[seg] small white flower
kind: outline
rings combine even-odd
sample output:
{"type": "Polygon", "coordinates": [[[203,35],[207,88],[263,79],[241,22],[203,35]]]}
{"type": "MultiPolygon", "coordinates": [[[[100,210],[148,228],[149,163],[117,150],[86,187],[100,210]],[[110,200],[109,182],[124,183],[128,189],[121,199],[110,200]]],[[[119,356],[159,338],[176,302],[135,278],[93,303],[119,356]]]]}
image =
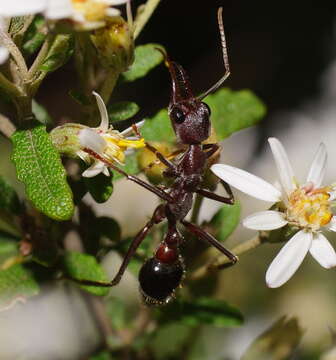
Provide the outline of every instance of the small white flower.
{"type": "Polygon", "coordinates": [[[90,30],[104,26],[106,17],[120,15],[120,11],[112,7],[113,6],[124,4],[130,0],[18,0],[12,1],[4,0],[0,0],[0,16],[9,17],[26,15],[39,13],[43,13],[46,18],[50,20],[62,20],[64,19],[73,22],[76,28],[82,30],[90,30]]]}
{"type": "MultiPolygon", "coordinates": [[[[109,172],[107,166],[100,160],[92,158],[84,149],[89,149],[111,162],[116,162],[122,165],[124,164],[125,157],[125,153],[130,149],[142,148],[145,147],[145,142],[143,138],[127,137],[134,132],[132,127],[120,132],[109,125],[108,113],[105,105],[102,99],[98,93],[93,92],[96,98],[101,117],[101,122],[98,128],[91,128],[83,126],[78,135],[81,150],[77,151],[77,155],[86,162],[89,163],[93,162],[89,168],[82,173],[82,176],[87,177],[92,177],[102,172],[107,176],[109,176],[109,172]]],[[[144,124],[144,120],[135,125],[138,129],[144,124]]]]}
{"type": "Polygon", "coordinates": [[[269,138],[269,142],[278,171],[282,192],[271,184],[243,170],[228,165],[216,164],[210,168],[221,179],[245,193],[261,200],[278,203],[279,211],[270,210],[254,213],[243,220],[243,225],[248,228],[256,230],[272,230],[280,228],[288,224],[300,229],[285,245],[270,265],[266,274],[266,281],[268,286],[274,288],[279,287],[289,280],[299,267],[308,251],[320,265],[326,268],[336,267],[336,252],[321,232],[324,229],[336,232],[336,218],[332,212],[332,202],[335,198],[335,189],[331,186],[321,187],[327,161],[327,154],[325,145],[321,143],[315,156],[309,171],[306,183],[302,186],[296,180],[290,163],[284,148],[277,138],[269,138]]]}

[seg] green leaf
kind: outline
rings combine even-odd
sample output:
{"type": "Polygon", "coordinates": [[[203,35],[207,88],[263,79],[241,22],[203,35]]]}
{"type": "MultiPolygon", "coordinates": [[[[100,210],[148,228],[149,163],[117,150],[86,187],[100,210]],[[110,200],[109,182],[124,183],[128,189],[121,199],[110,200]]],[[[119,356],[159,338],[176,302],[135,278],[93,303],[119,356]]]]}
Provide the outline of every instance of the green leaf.
{"type": "Polygon", "coordinates": [[[192,302],[182,301],[176,301],[161,309],[160,309],[158,314],[160,322],[167,323],[172,322],[176,322],[192,327],[205,324],[209,324],[218,327],[229,327],[238,326],[243,323],[243,316],[239,310],[226,302],[221,300],[212,299],[212,298],[201,297],[192,302]]]}
{"type": "Polygon", "coordinates": [[[168,116],[167,109],[162,109],[156,114],[151,118],[147,118],[144,125],[142,126],[141,131],[142,136],[144,137],[146,141],[154,141],[163,142],[174,143],[176,139],[174,132],[172,128],[170,120],[168,116]]]}
{"type": "Polygon", "coordinates": [[[25,55],[31,55],[39,49],[44,41],[46,37],[45,24],[45,20],[43,16],[37,15],[32,22],[28,28],[28,29],[25,34],[23,40],[23,48],[25,55]]]}
{"type": "Polygon", "coordinates": [[[66,220],[71,218],[73,214],[74,208],[71,190],[66,181],[66,174],[62,164],[58,153],[54,147],[44,126],[40,124],[36,125],[26,130],[18,130],[12,135],[13,149],[12,159],[15,164],[18,177],[18,179],[25,184],[27,195],[36,208],[48,216],[56,220],[66,220]]]}
{"type": "Polygon", "coordinates": [[[54,71],[65,64],[68,61],[72,54],[74,49],[74,39],[72,35],[66,34],[58,34],[53,44],[50,49],[46,58],[39,68],[40,71],[50,72],[54,71]]]}
{"type": "Polygon", "coordinates": [[[216,238],[220,241],[225,241],[232,233],[238,225],[240,220],[241,208],[240,204],[237,199],[233,205],[224,204],[220,209],[213,217],[210,222],[210,225],[215,228],[216,238]]]}
{"type": "Polygon", "coordinates": [[[112,104],[107,107],[110,121],[111,123],[128,119],[132,117],[139,111],[139,107],[136,103],[132,102],[124,101],[125,102],[120,102],[112,104]]]}
{"type": "Polygon", "coordinates": [[[116,220],[113,219],[108,217],[103,216],[101,217],[96,218],[96,223],[95,225],[96,231],[99,231],[100,235],[106,237],[111,240],[111,241],[116,242],[120,241],[121,237],[121,230],[119,225],[116,220]]]}
{"type": "Polygon", "coordinates": [[[108,351],[103,351],[96,355],[90,357],[89,360],[111,360],[113,359],[110,355],[108,351]]]}
{"type": "Polygon", "coordinates": [[[33,99],[32,102],[32,111],[35,117],[38,121],[44,125],[48,126],[53,124],[53,121],[47,110],[46,111],[45,107],[40,104],[33,99]]]}
{"type": "Polygon", "coordinates": [[[5,270],[0,270],[0,301],[2,307],[10,306],[16,299],[24,299],[31,296],[38,294],[39,290],[39,287],[32,274],[27,268],[20,264],[16,264],[5,270]]]}
{"type": "Polygon", "coordinates": [[[211,122],[215,129],[218,140],[222,140],[234,133],[245,128],[255,125],[265,116],[266,110],[265,106],[258,97],[248,90],[234,91],[226,88],[222,88],[213,94],[206,97],[204,101],[208,104],[211,110],[211,122]]]}
{"type": "MultiPolygon", "coordinates": [[[[134,175],[139,173],[140,171],[140,169],[138,165],[137,157],[136,153],[132,154],[131,154],[126,157],[125,164],[122,168],[122,170],[126,171],[129,175],[134,175]]],[[[124,177],[120,174],[115,171],[113,171],[114,175],[112,179],[117,180],[124,177]]]]}
{"type": "Polygon", "coordinates": [[[145,76],[155,67],[160,64],[163,60],[163,55],[155,48],[164,48],[160,45],[156,44],[148,44],[144,45],[140,45],[135,48],[135,59],[133,64],[130,69],[122,74],[121,77],[123,81],[130,82],[136,80],[145,76]]]}
{"type": "MultiPolygon", "coordinates": [[[[67,252],[64,256],[63,263],[64,269],[67,275],[72,278],[76,280],[87,280],[101,282],[105,283],[109,281],[103,269],[94,257],[90,255],[77,252],[67,252]]],[[[109,287],[105,287],[88,285],[79,285],[82,289],[94,295],[103,296],[107,295],[110,289],[109,287]]]]}
{"type": "Polygon", "coordinates": [[[300,326],[296,317],[287,319],[286,316],[283,316],[253,342],[240,360],[285,360],[289,359],[298,345],[303,335],[304,331],[300,326]]]}
{"type": "Polygon", "coordinates": [[[6,210],[10,213],[19,214],[21,210],[21,206],[20,201],[15,191],[5,180],[1,175],[0,178],[0,209],[6,210]]]}
{"type": "Polygon", "coordinates": [[[18,243],[17,239],[0,232],[0,264],[1,264],[6,260],[11,257],[16,256],[18,253],[18,243]]]}
{"type": "Polygon", "coordinates": [[[111,176],[107,176],[101,173],[91,178],[84,178],[84,182],[87,188],[94,200],[98,203],[103,203],[107,201],[109,199],[113,192],[113,182],[112,184],[113,177],[113,173],[111,176]]]}

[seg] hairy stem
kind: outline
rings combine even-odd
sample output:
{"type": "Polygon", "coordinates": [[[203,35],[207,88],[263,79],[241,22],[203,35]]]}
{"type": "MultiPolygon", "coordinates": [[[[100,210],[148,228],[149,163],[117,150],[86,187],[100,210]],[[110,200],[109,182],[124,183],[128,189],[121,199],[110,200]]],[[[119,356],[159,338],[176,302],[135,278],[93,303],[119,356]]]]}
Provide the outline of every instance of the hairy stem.
{"type": "Polygon", "coordinates": [[[142,10],[137,16],[135,20],[134,27],[134,39],[136,39],[150,18],[152,14],[160,2],[160,0],[148,0],[146,4],[142,10]]]}
{"type": "Polygon", "coordinates": [[[6,94],[12,98],[16,98],[21,96],[23,95],[19,89],[10,81],[1,73],[0,74],[0,87],[6,94]]]}
{"type": "Polygon", "coordinates": [[[105,104],[107,104],[110,98],[114,88],[117,82],[119,75],[119,73],[116,73],[115,70],[110,70],[107,74],[106,78],[102,84],[100,94],[105,104]]]}
{"type": "Polygon", "coordinates": [[[0,43],[4,45],[8,50],[12,56],[15,61],[17,65],[23,81],[25,82],[27,79],[28,70],[24,59],[19,49],[18,48],[12,40],[6,31],[0,29],[0,43]]]}
{"type": "MultiPolygon", "coordinates": [[[[202,278],[210,272],[214,270],[218,270],[229,265],[230,261],[225,255],[221,255],[213,261],[197,269],[190,275],[189,279],[193,280],[197,280],[202,278]]],[[[250,239],[249,240],[238,245],[231,250],[230,251],[234,254],[238,256],[243,254],[257,247],[265,242],[266,238],[263,233],[259,233],[259,234],[250,239]]]]}

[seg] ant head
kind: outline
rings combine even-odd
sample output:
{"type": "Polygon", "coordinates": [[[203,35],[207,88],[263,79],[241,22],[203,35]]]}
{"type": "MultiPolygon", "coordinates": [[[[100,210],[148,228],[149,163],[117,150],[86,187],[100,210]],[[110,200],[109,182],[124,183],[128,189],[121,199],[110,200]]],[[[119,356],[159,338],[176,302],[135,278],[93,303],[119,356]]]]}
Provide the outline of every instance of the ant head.
{"type": "Polygon", "coordinates": [[[179,141],[185,144],[199,144],[207,139],[210,133],[210,109],[207,104],[194,99],[193,101],[180,102],[175,104],[171,104],[168,111],[174,130],[179,141]]]}
{"type": "Polygon", "coordinates": [[[208,106],[193,95],[188,77],[181,65],[171,61],[166,56],[166,61],[171,75],[172,83],[172,87],[171,98],[168,111],[174,130],[179,141],[185,144],[199,144],[208,138],[210,131],[210,110],[208,106]]]}

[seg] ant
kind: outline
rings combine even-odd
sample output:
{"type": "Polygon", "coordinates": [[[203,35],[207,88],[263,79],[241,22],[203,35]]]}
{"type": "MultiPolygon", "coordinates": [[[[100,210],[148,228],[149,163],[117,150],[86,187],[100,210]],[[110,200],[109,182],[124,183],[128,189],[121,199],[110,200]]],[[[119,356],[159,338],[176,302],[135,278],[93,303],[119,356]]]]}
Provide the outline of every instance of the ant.
{"type": "Polygon", "coordinates": [[[229,196],[223,197],[201,188],[202,179],[208,159],[219,149],[219,144],[201,144],[209,137],[210,129],[210,108],[201,100],[218,88],[228,77],[230,73],[222,16],[222,8],[219,8],[217,13],[225,71],[223,77],[201,96],[197,97],[193,95],[189,81],[183,68],[177,63],[170,60],[165,52],[159,49],[163,54],[171,76],[172,89],[168,112],[175,133],[179,142],[187,146],[187,148],[177,161],[173,162],[166,158],[150,144],[145,144],[167,168],[162,175],[173,179],[173,183],[166,191],[128,174],[90,149],[83,149],[93,157],[101,161],[114,170],[124,175],[127,179],[135,182],[159,196],[164,202],[155,209],[151,218],[134,238],[125,256],[118,272],[110,283],[103,283],[86,280],[80,280],[81,283],[90,285],[111,286],[118,285],[132,257],[152,227],[166,219],[168,223],[167,232],[152,257],[143,264],[139,273],[140,290],[146,304],[164,304],[174,297],[175,290],[180,286],[184,276],[185,268],[180,249],[183,238],[177,228],[177,224],[181,223],[190,233],[212,245],[229,258],[232,264],[236,263],[238,258],[222,245],[211,235],[198,226],[185,220],[186,216],[192,207],[194,193],[227,204],[234,204],[234,198],[229,185],[222,181],[221,182],[229,196]]]}

